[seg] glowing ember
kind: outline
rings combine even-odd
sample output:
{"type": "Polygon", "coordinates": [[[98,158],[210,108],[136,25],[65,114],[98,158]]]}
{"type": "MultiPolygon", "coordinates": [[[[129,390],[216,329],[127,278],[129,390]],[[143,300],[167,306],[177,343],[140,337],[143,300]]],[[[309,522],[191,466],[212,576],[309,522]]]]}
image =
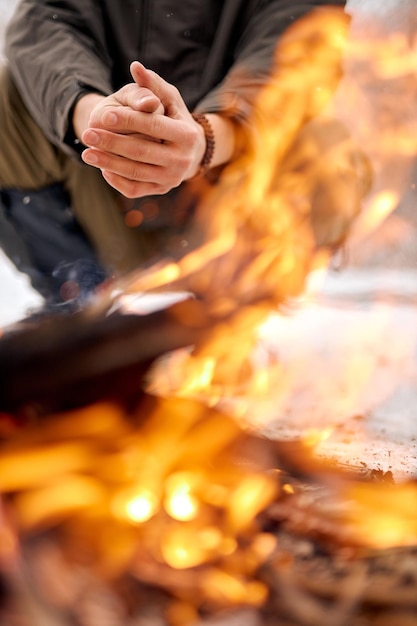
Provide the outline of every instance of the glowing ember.
{"type": "Polygon", "coordinates": [[[277,477],[263,472],[274,468],[273,444],[265,443],[270,448],[269,461],[255,455],[256,442],[229,417],[209,410],[194,402],[171,399],[138,406],[136,418],[110,405],[97,405],[80,412],[58,415],[21,432],[2,444],[3,477],[2,491],[9,494],[18,528],[24,532],[63,525],[63,531],[82,543],[88,538],[88,545],[95,555],[95,567],[110,572],[134,563],[135,576],[141,576],[141,556],[134,553],[143,551],[151,558],[175,569],[187,569],[210,562],[221,562],[223,556],[247,550],[239,546],[239,538],[256,529],[255,518],[276,496],[278,488],[277,477]],[[103,531],[108,524],[117,528],[116,552],[102,545],[103,531]],[[88,415],[92,423],[71,437],[66,426],[80,419],[80,414],[88,415]],[[31,460],[30,470],[24,475],[15,471],[27,456],[31,460]],[[98,429],[95,425],[107,423],[111,428],[98,429]],[[34,440],[39,444],[34,452],[34,440]],[[13,482],[11,470],[16,474],[13,482]]]}
{"type": "Polygon", "coordinates": [[[398,485],[371,484],[362,484],[358,483],[347,487],[344,494],[348,503],[347,508],[346,522],[347,528],[351,525],[352,531],[360,543],[379,549],[389,548],[393,546],[412,545],[417,543],[417,485],[413,483],[406,483],[398,485]]]}
{"type": "Polygon", "coordinates": [[[112,508],[116,516],[119,516],[128,520],[134,523],[144,523],[154,516],[158,509],[158,501],[156,497],[152,492],[146,490],[138,491],[133,489],[133,492],[121,493],[116,497],[112,508]]]}
{"type": "Polygon", "coordinates": [[[196,517],[198,513],[198,500],[192,493],[192,484],[196,481],[197,475],[192,474],[179,473],[170,476],[166,484],[166,489],[167,493],[165,503],[165,508],[168,514],[174,519],[181,521],[190,521],[196,517]]]}

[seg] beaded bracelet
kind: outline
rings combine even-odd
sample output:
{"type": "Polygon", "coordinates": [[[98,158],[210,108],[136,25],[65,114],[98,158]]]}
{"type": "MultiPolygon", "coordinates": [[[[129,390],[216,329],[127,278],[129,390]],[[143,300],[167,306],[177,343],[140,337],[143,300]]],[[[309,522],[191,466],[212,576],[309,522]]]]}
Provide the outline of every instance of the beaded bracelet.
{"type": "Polygon", "coordinates": [[[202,160],[200,166],[197,176],[203,175],[209,170],[214,153],[215,147],[215,139],[213,129],[211,124],[208,118],[203,114],[193,114],[192,116],[195,121],[201,125],[204,131],[205,136],[206,140],[206,149],[202,160]]]}

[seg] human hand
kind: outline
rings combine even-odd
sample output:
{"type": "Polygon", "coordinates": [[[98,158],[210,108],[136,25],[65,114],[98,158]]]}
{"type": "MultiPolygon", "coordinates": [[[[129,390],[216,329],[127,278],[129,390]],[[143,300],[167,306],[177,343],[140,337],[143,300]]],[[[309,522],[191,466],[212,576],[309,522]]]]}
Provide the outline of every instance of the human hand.
{"type": "Polygon", "coordinates": [[[113,94],[106,96],[96,93],[88,93],[82,96],[76,104],[73,114],[72,123],[76,135],[80,141],[84,132],[89,128],[92,120],[101,118],[109,108],[113,107],[130,106],[144,112],[164,114],[164,110],[163,106],[159,99],[151,92],[132,83],[125,86],[113,94]]]}
{"type": "Polygon", "coordinates": [[[82,158],[88,164],[100,169],[105,180],[126,197],[133,198],[166,193],[197,173],[206,148],[206,141],[203,129],[193,118],[186,106],[178,90],[153,72],[134,61],[130,69],[135,82],[124,87],[98,104],[90,116],[89,127],[82,135],[82,142],[89,147],[83,153],[82,158]]]}

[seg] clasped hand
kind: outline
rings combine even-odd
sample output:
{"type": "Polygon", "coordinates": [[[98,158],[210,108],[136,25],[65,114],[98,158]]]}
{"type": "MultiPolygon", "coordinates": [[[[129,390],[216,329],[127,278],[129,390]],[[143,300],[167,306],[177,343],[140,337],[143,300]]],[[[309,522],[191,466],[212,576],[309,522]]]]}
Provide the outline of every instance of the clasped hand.
{"type": "Polygon", "coordinates": [[[88,128],[83,132],[81,139],[87,147],[82,156],[85,163],[100,169],[105,180],[123,195],[129,198],[135,198],[156,194],[164,194],[192,177],[197,173],[205,152],[206,142],[203,129],[192,117],[178,90],[155,73],[147,69],[138,62],[131,64],[132,76],[135,82],[123,87],[117,92],[101,100],[91,112],[88,128]]]}

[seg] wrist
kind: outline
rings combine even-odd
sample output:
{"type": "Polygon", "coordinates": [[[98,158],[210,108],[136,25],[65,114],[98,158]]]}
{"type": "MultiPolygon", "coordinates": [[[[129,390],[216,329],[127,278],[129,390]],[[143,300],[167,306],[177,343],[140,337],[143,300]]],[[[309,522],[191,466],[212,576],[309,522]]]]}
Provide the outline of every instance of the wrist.
{"type": "Polygon", "coordinates": [[[93,110],[105,97],[104,95],[98,93],[88,92],[81,96],[77,101],[73,109],[72,120],[72,124],[75,135],[80,142],[84,132],[89,126],[89,122],[90,116],[93,110]]]}
{"type": "Polygon", "coordinates": [[[213,151],[207,167],[207,135],[205,130],[203,130],[206,141],[206,147],[205,152],[201,157],[199,174],[201,170],[201,163],[206,160],[204,168],[206,171],[213,168],[227,164],[235,157],[236,151],[238,130],[235,122],[231,119],[223,115],[215,113],[207,113],[204,116],[209,123],[213,134],[213,151]]]}
{"type": "Polygon", "coordinates": [[[192,117],[199,125],[203,131],[205,148],[202,156],[199,162],[199,167],[195,176],[203,176],[210,168],[212,164],[216,144],[214,132],[212,125],[208,117],[204,114],[193,114],[192,117]]]}

